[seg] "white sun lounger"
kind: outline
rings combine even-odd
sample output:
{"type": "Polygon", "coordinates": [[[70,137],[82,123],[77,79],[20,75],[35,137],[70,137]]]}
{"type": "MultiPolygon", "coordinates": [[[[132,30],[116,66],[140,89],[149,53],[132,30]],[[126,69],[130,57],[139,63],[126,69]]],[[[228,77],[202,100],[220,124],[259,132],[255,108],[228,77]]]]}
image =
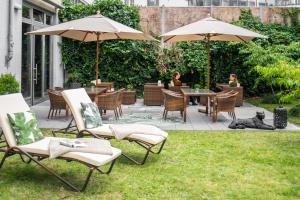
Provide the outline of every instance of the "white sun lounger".
{"type": "MultiPolygon", "coordinates": [[[[21,160],[26,163],[30,163],[32,161],[48,172],[53,175],[62,182],[73,190],[76,191],[84,191],[87,185],[94,170],[96,170],[102,174],[109,174],[112,169],[116,159],[121,155],[121,150],[112,147],[113,155],[106,155],[90,153],[76,152],[69,152],[58,158],[59,159],[70,161],[76,161],[86,166],[90,169],[83,185],[79,188],[75,186],[71,183],[59,175],[47,166],[40,162],[44,159],[49,158],[49,141],[54,137],[46,137],[39,141],[30,144],[24,145],[17,145],[14,134],[7,117],[7,113],[14,113],[21,112],[30,111],[30,108],[29,108],[21,94],[17,94],[13,94],[5,95],[0,96],[0,127],[2,128],[2,132],[0,134],[0,152],[4,152],[4,155],[0,163],[0,169],[3,165],[5,160],[9,157],[16,154],[20,155],[21,160]],[[99,167],[109,163],[111,164],[107,171],[103,172],[99,167]]],[[[64,139],[62,138],[54,138],[57,139],[64,139]]]]}
{"type": "MultiPolygon", "coordinates": [[[[62,132],[68,134],[72,133],[77,135],[77,137],[81,137],[89,135],[89,136],[93,136],[97,138],[114,139],[115,137],[112,131],[109,127],[109,124],[104,124],[99,127],[91,129],[86,129],[84,123],[81,113],[81,103],[90,103],[92,102],[84,88],[78,88],[80,89],[63,90],[62,94],[73,115],[73,118],[69,124],[65,129],[61,129],[53,132],[54,136],[56,132],[62,132]],[[74,121],[76,125],[72,125],[74,121]]],[[[137,143],[137,144],[146,149],[146,153],[144,157],[141,161],[138,161],[129,156],[122,151],[122,155],[137,164],[141,164],[141,165],[145,163],[148,157],[149,153],[159,154],[162,150],[167,139],[167,138],[159,135],[137,134],[132,134],[127,137],[123,139],[128,141],[137,143]],[[159,149],[156,152],[151,149],[156,146],[160,145],[159,149]]]]}

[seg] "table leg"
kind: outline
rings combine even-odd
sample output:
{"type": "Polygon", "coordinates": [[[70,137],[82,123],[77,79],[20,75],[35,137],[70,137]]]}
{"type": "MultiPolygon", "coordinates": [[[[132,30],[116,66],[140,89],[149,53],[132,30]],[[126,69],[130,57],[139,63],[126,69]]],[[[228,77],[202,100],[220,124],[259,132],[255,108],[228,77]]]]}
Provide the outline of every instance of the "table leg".
{"type": "Polygon", "coordinates": [[[207,97],[206,110],[205,112],[208,116],[209,105],[210,99],[211,98],[207,97]]]}
{"type": "Polygon", "coordinates": [[[183,114],[184,122],[186,122],[186,114],[187,104],[187,100],[188,96],[184,96],[184,110],[183,114]]]}

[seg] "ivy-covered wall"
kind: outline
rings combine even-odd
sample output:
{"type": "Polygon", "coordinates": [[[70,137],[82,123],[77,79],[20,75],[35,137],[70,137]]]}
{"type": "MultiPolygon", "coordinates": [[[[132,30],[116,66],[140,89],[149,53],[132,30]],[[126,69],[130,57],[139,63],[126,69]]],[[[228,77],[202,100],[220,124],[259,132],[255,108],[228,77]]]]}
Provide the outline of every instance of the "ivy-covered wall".
{"type": "MultiPolygon", "coordinates": [[[[99,67],[100,71],[100,77],[102,81],[114,81],[116,87],[126,87],[130,85],[137,89],[141,90],[145,82],[150,82],[157,79],[156,69],[159,46],[154,42],[125,40],[101,41],[100,58],[100,63],[99,67]]],[[[87,5],[77,4],[73,4],[68,1],[64,1],[65,8],[60,11],[60,19],[63,21],[67,21],[93,15],[99,10],[101,14],[114,20],[136,29],[141,29],[139,25],[140,18],[137,7],[130,6],[126,5],[119,0],[98,0],[93,4],[87,5]]],[[[63,62],[66,68],[68,75],[68,82],[79,82],[83,84],[89,84],[91,80],[95,80],[95,70],[96,42],[92,42],[86,43],[64,38],[61,45],[62,47],[62,52],[63,62]]]]}

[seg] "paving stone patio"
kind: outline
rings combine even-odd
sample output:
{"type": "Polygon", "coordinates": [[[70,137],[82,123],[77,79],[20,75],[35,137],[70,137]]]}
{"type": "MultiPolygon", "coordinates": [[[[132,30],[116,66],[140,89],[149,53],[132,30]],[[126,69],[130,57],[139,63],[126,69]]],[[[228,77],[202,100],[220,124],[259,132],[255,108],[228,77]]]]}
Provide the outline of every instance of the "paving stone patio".
{"type": "MultiPolygon", "coordinates": [[[[169,112],[167,120],[162,120],[163,106],[145,106],[142,99],[138,99],[136,104],[132,105],[123,105],[123,116],[119,120],[115,120],[114,115],[112,111],[107,111],[107,114],[103,116],[103,123],[141,123],[155,125],[165,130],[232,130],[227,127],[231,122],[231,120],[227,113],[220,113],[217,122],[213,123],[210,117],[203,113],[198,112],[199,106],[189,106],[187,110],[187,121],[185,124],[179,112],[169,112]]],[[[63,110],[60,116],[55,117],[52,119],[47,119],[49,108],[49,101],[45,101],[32,107],[32,110],[37,114],[39,122],[41,128],[49,128],[53,129],[66,127],[71,118],[66,118],[63,110]]],[[[265,123],[272,124],[273,114],[265,109],[257,107],[247,103],[243,103],[245,104],[241,107],[236,107],[236,114],[237,118],[247,118],[255,116],[256,111],[264,111],[266,115],[265,123]]],[[[292,124],[288,124],[288,126],[285,130],[300,130],[300,128],[292,124]]]]}

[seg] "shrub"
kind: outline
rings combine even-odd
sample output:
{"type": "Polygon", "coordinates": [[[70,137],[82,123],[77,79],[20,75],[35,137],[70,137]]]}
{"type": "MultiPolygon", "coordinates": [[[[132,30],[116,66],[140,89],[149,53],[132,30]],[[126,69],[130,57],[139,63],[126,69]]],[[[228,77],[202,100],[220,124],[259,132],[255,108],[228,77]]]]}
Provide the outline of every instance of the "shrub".
{"type": "Polygon", "coordinates": [[[262,103],[267,104],[278,104],[281,97],[280,95],[276,94],[268,94],[262,97],[262,103]]]}
{"type": "Polygon", "coordinates": [[[289,112],[290,115],[296,117],[300,117],[300,104],[299,104],[295,106],[290,109],[289,112]]]}
{"type": "Polygon", "coordinates": [[[19,89],[19,84],[16,79],[14,75],[10,74],[1,74],[0,79],[0,95],[15,93],[18,93],[20,88],[19,89]]]}

